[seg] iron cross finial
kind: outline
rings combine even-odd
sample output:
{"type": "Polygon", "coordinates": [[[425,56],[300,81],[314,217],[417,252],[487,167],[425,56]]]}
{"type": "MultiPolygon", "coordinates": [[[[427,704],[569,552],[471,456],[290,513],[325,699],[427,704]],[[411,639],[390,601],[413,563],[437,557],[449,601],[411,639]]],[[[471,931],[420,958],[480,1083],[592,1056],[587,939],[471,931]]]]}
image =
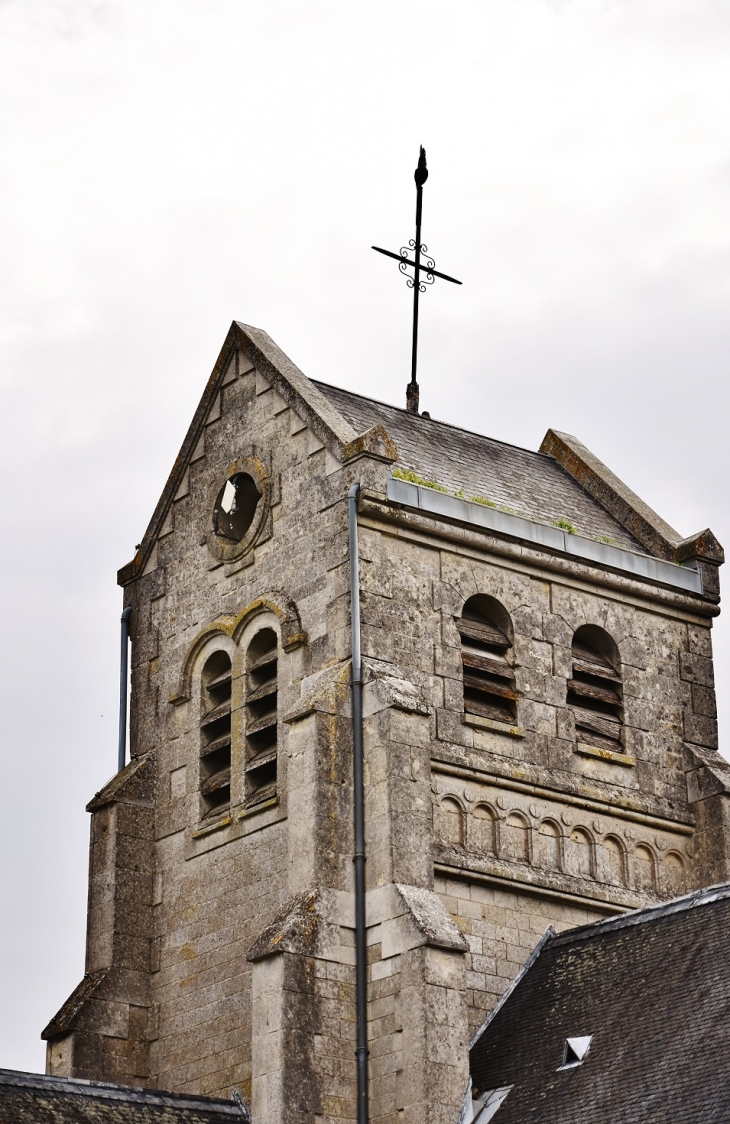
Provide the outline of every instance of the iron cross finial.
{"type": "Polygon", "coordinates": [[[411,379],[407,387],[406,407],[409,412],[419,414],[419,387],[416,379],[417,365],[418,323],[419,294],[426,291],[426,284],[433,284],[436,277],[461,285],[461,281],[435,270],[435,261],[427,254],[427,246],[421,242],[422,194],[424,185],[428,177],[425,149],[420,145],[419,161],[414,176],[417,192],[416,215],[416,239],[410,239],[407,247],[402,247],[398,254],[373,245],[373,249],[398,261],[400,271],[406,275],[408,285],[414,292],[411,379]],[[414,267],[414,276],[407,275],[407,267],[414,267]],[[409,259],[409,252],[413,252],[414,260],[409,259]],[[422,253],[425,259],[423,264],[421,258],[422,253]]]}

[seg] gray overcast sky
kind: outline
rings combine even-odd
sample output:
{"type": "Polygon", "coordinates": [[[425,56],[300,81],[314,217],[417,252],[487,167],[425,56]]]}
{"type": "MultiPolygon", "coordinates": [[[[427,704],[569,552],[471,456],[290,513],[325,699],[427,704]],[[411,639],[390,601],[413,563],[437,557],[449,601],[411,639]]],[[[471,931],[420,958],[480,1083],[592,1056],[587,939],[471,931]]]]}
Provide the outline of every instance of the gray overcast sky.
{"type": "MultiPolygon", "coordinates": [[[[88,818],[83,805],[115,770],[119,594],[114,575],[139,542],[232,318],[263,326],[308,375],[403,405],[409,367],[410,295],[394,264],[369,250],[373,242],[397,250],[413,233],[413,172],[420,142],[428,148],[423,236],[439,268],[464,280],[462,288],[438,282],[422,301],[421,404],[436,417],[536,449],[548,425],[574,433],[685,536],[709,525],[730,546],[727,418],[730,285],[730,4],[725,0],[435,0],[0,0],[0,325],[2,502],[3,748],[0,962],[0,1066],[43,1070],[39,1032],[83,974],[88,818]]],[[[715,630],[722,720],[729,721],[730,628],[722,621],[715,630]]]]}

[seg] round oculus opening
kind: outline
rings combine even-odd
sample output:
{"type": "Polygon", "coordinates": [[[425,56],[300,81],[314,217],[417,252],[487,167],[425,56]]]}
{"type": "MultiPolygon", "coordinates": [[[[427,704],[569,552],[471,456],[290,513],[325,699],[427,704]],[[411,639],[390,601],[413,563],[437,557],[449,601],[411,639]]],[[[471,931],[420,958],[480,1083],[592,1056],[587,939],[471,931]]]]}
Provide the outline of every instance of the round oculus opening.
{"type": "Polygon", "coordinates": [[[252,525],[261,495],[252,477],[246,473],[237,473],[225,482],[219,493],[214,506],[213,523],[215,534],[222,539],[235,543],[240,543],[252,525]]]}

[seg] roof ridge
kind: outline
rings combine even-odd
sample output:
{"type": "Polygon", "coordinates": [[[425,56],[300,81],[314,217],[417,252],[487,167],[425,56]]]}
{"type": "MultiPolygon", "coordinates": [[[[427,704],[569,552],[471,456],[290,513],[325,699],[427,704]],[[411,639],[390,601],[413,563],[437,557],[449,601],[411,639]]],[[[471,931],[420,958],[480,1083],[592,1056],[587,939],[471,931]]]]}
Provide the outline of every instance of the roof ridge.
{"type": "Polygon", "coordinates": [[[345,394],[358,399],[394,410],[409,417],[417,417],[425,422],[429,422],[457,430],[462,433],[477,437],[509,448],[524,452],[562,467],[551,455],[490,436],[440,419],[413,414],[404,407],[399,407],[345,388],[316,379],[310,379],[316,386],[341,391],[345,394]]]}
{"type": "Polygon", "coordinates": [[[730,881],[697,890],[677,898],[655,905],[641,908],[634,911],[556,934],[550,941],[550,947],[557,947],[593,937],[605,932],[619,930],[688,911],[694,908],[730,898],[730,881]]]}
{"type": "Polygon", "coordinates": [[[241,1114],[236,1102],[222,1098],[172,1092],[78,1078],[64,1077],[4,1069],[0,1069],[0,1085],[10,1085],[32,1087],[103,1099],[122,1100],[174,1107],[198,1106],[205,1105],[241,1118],[241,1114]]]}

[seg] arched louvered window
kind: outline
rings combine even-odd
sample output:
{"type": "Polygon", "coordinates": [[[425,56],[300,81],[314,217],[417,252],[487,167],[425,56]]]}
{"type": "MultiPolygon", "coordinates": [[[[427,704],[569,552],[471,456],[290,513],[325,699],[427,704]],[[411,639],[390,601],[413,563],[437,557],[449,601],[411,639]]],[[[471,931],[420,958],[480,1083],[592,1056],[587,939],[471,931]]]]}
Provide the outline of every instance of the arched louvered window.
{"type": "Polygon", "coordinates": [[[599,748],[622,752],[623,709],[619,654],[615,643],[607,633],[596,626],[586,625],[578,629],[574,635],[572,646],[572,677],[568,684],[567,702],[574,712],[577,740],[599,748]]]}
{"type": "Polygon", "coordinates": [[[246,670],[246,804],[251,807],[275,797],[277,793],[278,696],[278,635],[272,628],[265,628],[258,632],[248,647],[246,670]]]}
{"type": "Polygon", "coordinates": [[[232,673],[231,660],[226,652],[220,651],[213,654],[205,663],[201,679],[202,704],[200,760],[200,790],[202,805],[202,818],[206,819],[225,814],[230,808],[231,742],[231,695],[232,673]]]}
{"type": "Polygon", "coordinates": [[[476,595],[469,599],[456,623],[461,637],[462,650],[464,700],[464,712],[511,724],[516,720],[516,697],[514,672],[511,661],[512,628],[509,616],[499,602],[487,595],[476,595]]]}

